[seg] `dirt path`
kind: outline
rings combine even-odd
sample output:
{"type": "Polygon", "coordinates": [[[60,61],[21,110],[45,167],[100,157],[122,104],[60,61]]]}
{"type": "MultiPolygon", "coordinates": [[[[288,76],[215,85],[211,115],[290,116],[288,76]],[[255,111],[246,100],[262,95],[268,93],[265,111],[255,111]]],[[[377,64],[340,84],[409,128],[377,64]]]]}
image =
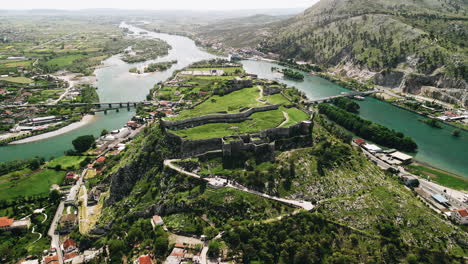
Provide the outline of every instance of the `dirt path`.
{"type": "Polygon", "coordinates": [[[184,170],[173,164],[173,163],[181,160],[165,160],[164,165],[170,168],[188,176],[200,179],[207,181],[210,185],[218,187],[228,187],[253,194],[267,199],[273,200],[290,205],[294,207],[301,208],[310,211],[315,207],[310,202],[299,200],[292,200],[273,196],[253,190],[241,185],[234,182],[230,182],[226,179],[220,177],[208,178],[202,178],[201,176],[194,173],[188,172],[184,170]]]}
{"type": "Polygon", "coordinates": [[[283,111],[282,113],[283,113],[285,120],[286,121],[284,121],[279,125],[276,127],[281,127],[289,122],[290,120],[289,116],[287,112],[283,111]]]}

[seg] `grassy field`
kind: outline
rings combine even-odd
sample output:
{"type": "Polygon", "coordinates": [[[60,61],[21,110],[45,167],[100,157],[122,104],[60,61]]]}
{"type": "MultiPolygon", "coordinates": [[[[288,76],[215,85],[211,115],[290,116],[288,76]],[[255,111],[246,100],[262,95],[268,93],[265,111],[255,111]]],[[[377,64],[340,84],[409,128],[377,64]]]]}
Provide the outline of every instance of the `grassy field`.
{"type": "Polygon", "coordinates": [[[241,123],[222,123],[208,124],[184,130],[172,131],[171,132],[187,139],[194,140],[221,137],[230,135],[245,134],[256,132],[270,128],[276,127],[284,121],[284,117],[281,110],[273,110],[271,111],[261,112],[252,114],[251,116],[254,120],[248,120],[241,123]]]}
{"type": "Polygon", "coordinates": [[[42,194],[47,195],[49,191],[51,185],[56,184],[60,184],[63,180],[65,175],[65,171],[58,171],[47,169],[34,172],[28,169],[17,172],[15,172],[0,176],[0,200],[6,200],[15,198],[21,196],[25,196],[38,195],[42,194]]]}
{"type": "Polygon", "coordinates": [[[287,105],[291,103],[281,94],[274,94],[276,95],[267,96],[263,98],[266,99],[268,103],[275,104],[287,105]]]}
{"type": "Polygon", "coordinates": [[[15,83],[26,84],[33,83],[33,80],[30,79],[25,77],[3,77],[5,78],[0,78],[0,81],[3,81],[15,83]]]}
{"type": "Polygon", "coordinates": [[[172,120],[181,120],[186,119],[192,117],[212,114],[216,114],[216,112],[225,111],[231,113],[235,113],[239,112],[239,109],[243,107],[258,107],[264,105],[260,102],[256,101],[256,98],[260,97],[258,88],[246,88],[241,90],[233,92],[227,95],[221,96],[214,95],[210,99],[199,105],[193,109],[181,112],[179,116],[172,118],[172,120]]]}
{"type": "Polygon", "coordinates": [[[425,177],[430,177],[430,179],[444,186],[460,190],[468,191],[468,180],[457,175],[451,174],[451,173],[421,165],[410,165],[408,166],[411,172],[417,175],[425,177]]]}
{"type": "Polygon", "coordinates": [[[282,127],[288,127],[294,125],[298,123],[309,119],[310,118],[309,115],[300,110],[296,108],[289,108],[281,107],[281,110],[287,113],[289,117],[289,121],[282,125],[282,127]]]}
{"type": "Polygon", "coordinates": [[[55,166],[59,165],[64,169],[68,168],[73,167],[73,169],[78,169],[80,168],[79,164],[84,160],[87,158],[84,156],[63,156],[58,158],[57,158],[50,161],[45,165],[49,168],[55,168],[55,166]]]}
{"type": "Polygon", "coordinates": [[[60,67],[66,66],[71,64],[76,60],[81,58],[85,56],[81,54],[77,54],[75,55],[70,55],[54,58],[46,62],[47,65],[56,65],[60,67]]]}

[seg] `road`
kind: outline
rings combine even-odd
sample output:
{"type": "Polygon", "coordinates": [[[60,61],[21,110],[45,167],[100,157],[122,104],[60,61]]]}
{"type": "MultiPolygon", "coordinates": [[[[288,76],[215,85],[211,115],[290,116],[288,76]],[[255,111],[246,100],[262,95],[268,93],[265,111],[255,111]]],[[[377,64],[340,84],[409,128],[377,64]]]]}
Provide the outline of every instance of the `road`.
{"type": "Polygon", "coordinates": [[[292,200],[281,198],[256,191],[248,188],[239,184],[230,182],[226,179],[219,177],[203,178],[197,174],[186,171],[177,166],[172,163],[180,160],[176,159],[171,160],[165,160],[164,165],[170,168],[188,176],[196,178],[205,180],[211,185],[217,187],[228,187],[253,194],[264,198],[281,202],[295,207],[304,209],[310,211],[315,207],[311,203],[306,201],[292,200]]]}
{"type": "Polygon", "coordinates": [[[61,264],[65,263],[63,261],[63,256],[62,252],[60,248],[60,241],[59,236],[60,235],[56,234],[56,229],[57,227],[63,211],[65,203],[64,201],[61,201],[58,207],[55,215],[51,223],[51,227],[50,227],[47,235],[51,237],[51,248],[55,248],[58,256],[59,263],[61,264]]]}
{"type": "MultiPolygon", "coordinates": [[[[408,172],[402,167],[395,168],[381,160],[376,157],[366,150],[361,148],[363,152],[368,158],[376,163],[380,167],[385,170],[392,168],[399,171],[399,177],[406,177],[412,179],[416,179],[420,182],[419,188],[430,194],[445,194],[445,196],[449,201],[455,208],[465,208],[468,206],[463,203],[466,193],[464,192],[449,188],[427,180],[421,177],[415,175],[408,172]]],[[[359,147],[354,142],[353,141],[353,146],[359,147]]]]}

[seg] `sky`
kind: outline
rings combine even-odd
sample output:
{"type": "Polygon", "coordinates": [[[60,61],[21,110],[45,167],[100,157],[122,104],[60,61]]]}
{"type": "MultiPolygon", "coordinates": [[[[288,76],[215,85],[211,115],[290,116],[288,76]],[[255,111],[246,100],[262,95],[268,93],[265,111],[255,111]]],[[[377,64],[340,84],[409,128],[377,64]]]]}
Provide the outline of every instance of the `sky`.
{"type": "Polygon", "coordinates": [[[0,9],[67,9],[74,10],[78,9],[99,8],[130,9],[159,10],[173,10],[177,9],[190,10],[223,10],[246,9],[259,9],[282,8],[306,8],[311,6],[318,0],[237,0],[233,1],[227,0],[77,0],[12,0],[1,0],[0,9]]]}

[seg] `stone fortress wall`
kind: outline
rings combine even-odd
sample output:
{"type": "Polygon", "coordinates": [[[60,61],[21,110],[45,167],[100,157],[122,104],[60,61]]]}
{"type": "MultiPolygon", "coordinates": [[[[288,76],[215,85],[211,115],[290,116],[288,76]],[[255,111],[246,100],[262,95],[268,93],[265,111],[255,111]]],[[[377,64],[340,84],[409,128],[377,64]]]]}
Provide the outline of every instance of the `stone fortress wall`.
{"type": "Polygon", "coordinates": [[[177,135],[168,132],[167,135],[178,147],[174,152],[177,158],[187,158],[202,155],[208,152],[219,151],[223,157],[233,156],[237,153],[243,152],[264,153],[267,151],[272,153],[276,150],[285,150],[310,146],[312,145],[312,133],[313,125],[312,121],[304,121],[293,126],[282,128],[273,128],[246,135],[235,135],[217,138],[197,140],[190,140],[184,139],[177,135]]]}
{"type": "Polygon", "coordinates": [[[280,105],[267,105],[267,106],[252,108],[246,111],[238,113],[232,114],[222,114],[210,115],[195,117],[183,120],[173,121],[161,120],[161,123],[164,128],[172,130],[180,130],[190,128],[207,124],[212,123],[237,123],[242,122],[249,119],[252,114],[259,112],[269,111],[278,109],[280,105]]]}

